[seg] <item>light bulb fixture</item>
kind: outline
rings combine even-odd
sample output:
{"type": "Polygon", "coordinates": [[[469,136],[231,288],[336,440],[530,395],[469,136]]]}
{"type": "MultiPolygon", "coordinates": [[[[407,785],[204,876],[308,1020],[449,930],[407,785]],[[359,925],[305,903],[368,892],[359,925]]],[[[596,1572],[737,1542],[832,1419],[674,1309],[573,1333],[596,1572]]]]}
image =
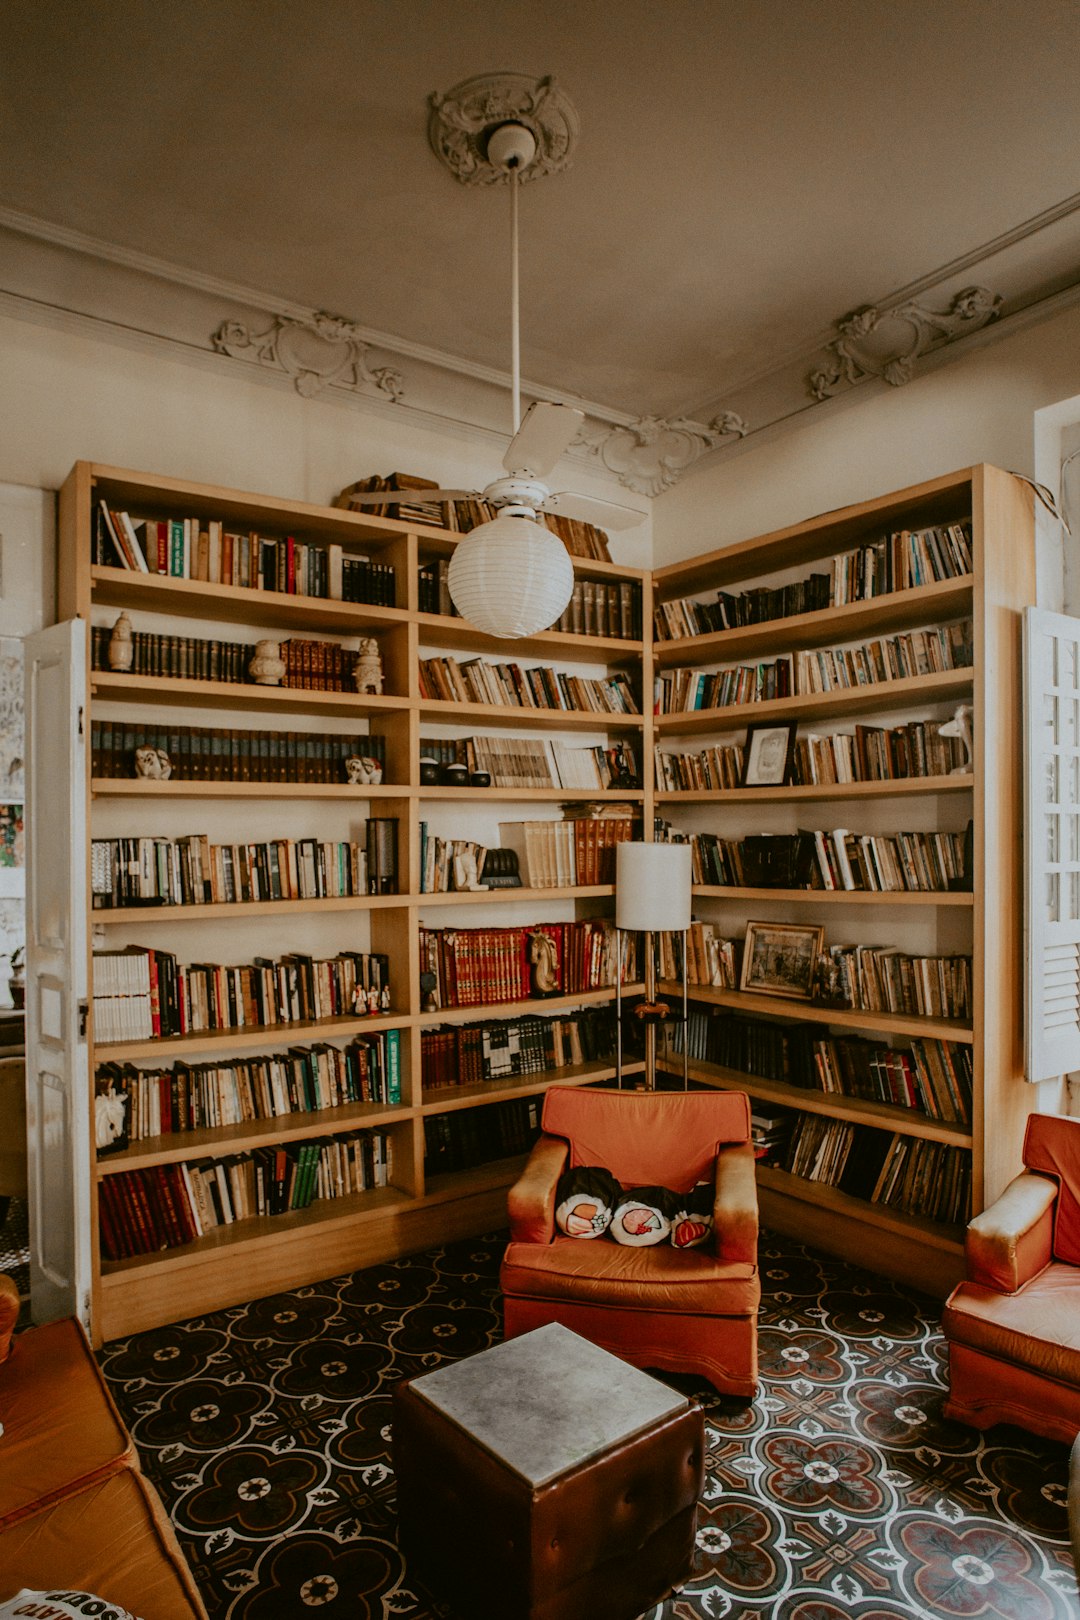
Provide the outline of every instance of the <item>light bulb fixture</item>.
{"type": "Polygon", "coordinates": [[[494,637],[505,639],[529,637],[550,626],[561,616],[571,598],[574,581],[573,565],[563,542],[528,509],[504,509],[495,518],[474,528],[456,545],[448,570],[448,590],[458,611],[477,628],[494,637]]]}

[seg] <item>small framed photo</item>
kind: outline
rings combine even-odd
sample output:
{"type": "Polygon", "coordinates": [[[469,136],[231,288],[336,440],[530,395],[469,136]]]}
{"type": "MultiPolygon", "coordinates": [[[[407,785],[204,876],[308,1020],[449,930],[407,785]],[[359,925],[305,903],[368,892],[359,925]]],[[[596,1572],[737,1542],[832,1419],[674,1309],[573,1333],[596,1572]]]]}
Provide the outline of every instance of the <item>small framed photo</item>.
{"type": "Polygon", "coordinates": [[[813,993],[817,963],[823,945],[824,927],[748,921],[743,956],[740,989],[792,999],[810,1000],[813,993]]]}
{"type": "Polygon", "coordinates": [[[775,725],[762,724],[749,726],[747,730],[742,778],[740,783],[741,787],[777,786],[784,785],[792,779],[797,723],[792,723],[775,725]]]}

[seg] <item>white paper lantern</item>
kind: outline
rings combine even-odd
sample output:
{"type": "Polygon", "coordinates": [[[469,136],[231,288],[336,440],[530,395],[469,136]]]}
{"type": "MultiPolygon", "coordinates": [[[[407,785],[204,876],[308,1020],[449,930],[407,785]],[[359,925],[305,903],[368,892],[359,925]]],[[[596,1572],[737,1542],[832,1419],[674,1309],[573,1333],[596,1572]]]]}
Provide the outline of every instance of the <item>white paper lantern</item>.
{"type": "Polygon", "coordinates": [[[530,636],[551,626],[564,612],[571,599],[574,581],[573,564],[561,539],[534,518],[504,513],[472,530],[457,544],[449,565],[448,582],[450,595],[459,612],[481,632],[507,639],[530,636]]]}

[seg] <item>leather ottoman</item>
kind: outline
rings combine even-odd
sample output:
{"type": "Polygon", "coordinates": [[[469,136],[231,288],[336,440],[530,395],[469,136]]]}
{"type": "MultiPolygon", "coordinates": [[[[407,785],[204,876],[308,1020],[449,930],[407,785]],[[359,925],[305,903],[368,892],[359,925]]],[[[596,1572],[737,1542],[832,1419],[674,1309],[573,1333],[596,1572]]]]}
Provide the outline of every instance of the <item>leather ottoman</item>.
{"type": "Polygon", "coordinates": [[[703,1414],[698,1405],[558,1324],[550,1324],[467,1359],[399,1385],[394,1395],[393,1444],[401,1544],[435,1593],[451,1601],[467,1620],[633,1620],[690,1574],[704,1461],[703,1414]]]}

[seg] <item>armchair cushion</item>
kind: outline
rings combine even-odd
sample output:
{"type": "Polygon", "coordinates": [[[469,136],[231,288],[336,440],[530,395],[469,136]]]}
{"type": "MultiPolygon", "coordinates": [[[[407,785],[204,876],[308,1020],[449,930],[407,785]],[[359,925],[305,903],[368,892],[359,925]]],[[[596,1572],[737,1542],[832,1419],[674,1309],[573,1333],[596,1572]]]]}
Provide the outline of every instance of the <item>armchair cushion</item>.
{"type": "Polygon", "coordinates": [[[578,1239],[591,1240],[601,1236],[610,1228],[615,1207],[620,1197],[621,1189],[609,1172],[600,1167],[590,1166],[567,1170],[559,1178],[556,1190],[555,1225],[564,1236],[578,1239]]]}
{"type": "Polygon", "coordinates": [[[1052,1262],[1018,1293],[1008,1294],[973,1283],[961,1284],[943,1309],[943,1329],[949,1341],[1026,1369],[1050,1379],[1080,1388],[1080,1312],[1078,1308],[1076,1268],[1052,1262]]]}
{"type": "Polygon", "coordinates": [[[628,1247],[653,1247],[670,1239],[677,1195],[665,1188],[657,1186],[628,1188],[620,1194],[613,1211],[610,1232],[616,1243],[628,1247]]]}
{"type": "Polygon", "coordinates": [[[553,1086],[545,1096],[541,1127],[547,1136],[562,1137],[570,1146],[570,1167],[598,1165],[610,1171],[623,1187],[658,1185],[685,1193],[701,1180],[712,1180],[714,1161],[721,1145],[750,1140],[749,1100],[744,1093],[691,1092],[659,1094],[646,1092],[583,1092],[576,1088],[553,1086]]]}
{"type": "Polygon", "coordinates": [[[1058,1188],[1053,1234],[1054,1259],[1080,1267],[1080,1120],[1045,1114],[1033,1114],[1028,1118],[1023,1155],[1025,1167],[1054,1178],[1058,1188]]]}
{"type": "Polygon", "coordinates": [[[678,1251],[668,1244],[639,1250],[606,1243],[580,1243],[560,1238],[551,1247],[511,1242],[504,1256],[501,1279],[504,1293],[558,1301],[586,1302],[614,1307],[646,1305],[650,1313],[701,1315],[756,1313],[760,1291],[756,1267],[745,1262],[726,1262],[707,1250],[678,1251]]]}

